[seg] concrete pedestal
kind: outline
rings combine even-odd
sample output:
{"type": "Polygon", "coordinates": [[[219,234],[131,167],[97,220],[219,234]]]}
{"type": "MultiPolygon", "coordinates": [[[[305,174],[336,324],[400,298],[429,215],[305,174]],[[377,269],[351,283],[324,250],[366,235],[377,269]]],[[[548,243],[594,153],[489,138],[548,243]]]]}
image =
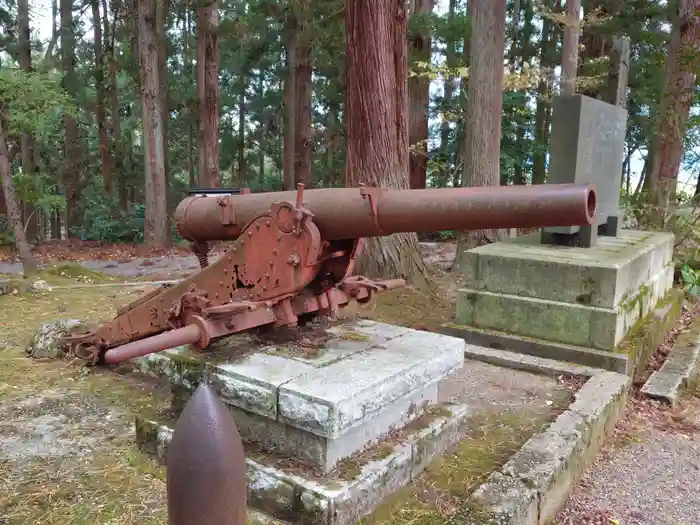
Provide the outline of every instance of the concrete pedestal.
{"type": "MultiPolygon", "coordinates": [[[[342,525],[353,523],[373,510],[386,496],[407,483],[431,461],[459,440],[465,431],[470,411],[461,405],[438,403],[438,385],[444,378],[463,367],[466,343],[459,338],[362,320],[322,330],[317,328],[283,343],[260,343],[245,335],[232,337],[217,348],[194,354],[184,347],[141,358],[136,363],[142,372],[167,380],[173,387],[173,408],[176,414],[199,383],[208,381],[232,413],[242,438],[247,444],[249,499],[251,506],[281,519],[312,523],[342,525]]],[[[141,421],[137,423],[137,439],[143,448],[165,459],[173,422],[141,421]]]]}
{"type": "Polygon", "coordinates": [[[474,249],[463,254],[465,285],[458,293],[456,323],[479,329],[610,352],[614,350],[637,321],[647,315],[673,285],[673,234],[623,230],[618,237],[601,237],[596,246],[589,248],[540,245],[540,234],[532,234],[474,249]]]}

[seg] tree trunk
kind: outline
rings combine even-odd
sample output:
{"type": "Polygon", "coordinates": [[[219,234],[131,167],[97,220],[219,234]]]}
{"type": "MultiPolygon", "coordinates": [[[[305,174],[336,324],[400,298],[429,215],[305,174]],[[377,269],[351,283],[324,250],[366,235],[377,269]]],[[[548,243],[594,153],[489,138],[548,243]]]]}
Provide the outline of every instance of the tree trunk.
{"type": "MultiPolygon", "coordinates": [[[[111,195],[114,187],[113,180],[112,160],[110,154],[109,142],[107,132],[105,111],[104,62],[102,31],[99,4],[99,0],[91,0],[95,61],[94,68],[94,72],[96,96],[96,107],[95,109],[98,128],[99,142],[101,157],[101,166],[104,189],[107,195],[111,195]]],[[[107,18],[107,12],[103,14],[107,18]]]]}
{"type": "MultiPolygon", "coordinates": [[[[402,189],[408,189],[407,46],[407,12],[404,0],[347,0],[345,14],[347,62],[346,115],[347,150],[345,182],[348,187],[364,183],[368,185],[402,189]]],[[[403,276],[418,286],[428,283],[426,267],[420,255],[416,234],[399,234],[393,236],[367,239],[363,255],[358,260],[357,272],[372,276],[403,276]]]]}
{"type": "MultiPolygon", "coordinates": [[[[539,54],[541,74],[537,89],[537,98],[535,120],[535,141],[533,155],[533,165],[532,184],[544,184],[546,179],[546,155],[549,144],[549,134],[548,109],[551,105],[549,99],[551,95],[551,74],[552,64],[550,59],[552,55],[552,50],[555,39],[551,29],[552,22],[548,16],[544,16],[542,24],[542,34],[539,54]]],[[[553,4],[552,0],[547,0],[544,8],[551,9],[553,4]]]]}
{"type": "Polygon", "coordinates": [[[148,245],[156,247],[166,247],[170,245],[171,239],[167,217],[167,185],[164,160],[163,131],[163,101],[160,95],[160,75],[158,46],[159,42],[157,29],[156,4],[159,0],[139,0],[138,11],[140,68],[143,122],[145,178],[145,210],[144,239],[148,245]]]}
{"type": "Polygon", "coordinates": [[[241,84],[241,88],[239,104],[239,122],[238,124],[239,146],[238,181],[239,185],[245,185],[247,180],[246,171],[247,171],[246,158],[246,146],[245,141],[246,137],[245,132],[246,108],[246,100],[245,96],[246,92],[247,80],[243,75],[240,79],[241,84]]]}
{"type": "MultiPolygon", "coordinates": [[[[453,97],[456,78],[448,74],[445,78],[444,85],[444,92],[442,104],[442,110],[443,118],[440,131],[440,143],[441,157],[448,161],[446,166],[451,166],[449,149],[450,127],[450,120],[447,114],[452,111],[453,97]]],[[[456,54],[455,50],[456,44],[454,38],[450,36],[446,44],[445,58],[447,67],[451,69],[456,66],[456,54]]],[[[453,21],[454,17],[456,0],[449,0],[448,15],[448,23],[453,21]]]]}
{"type": "MultiPolygon", "coordinates": [[[[32,70],[30,35],[29,4],[28,0],[19,0],[17,4],[17,20],[19,32],[19,66],[22,71],[28,72],[32,70]]],[[[36,146],[31,131],[23,130],[20,137],[22,166],[24,174],[34,182],[36,175],[35,152],[36,146]]],[[[39,211],[33,204],[25,202],[23,206],[23,221],[27,238],[32,241],[37,241],[39,223],[37,215],[39,211]]]]}
{"type": "Polygon", "coordinates": [[[312,186],[312,147],[313,143],[312,126],[312,62],[310,42],[311,30],[309,19],[311,12],[311,8],[309,0],[300,1],[298,8],[295,56],[295,69],[296,107],[297,113],[295,125],[295,175],[297,183],[303,183],[307,188],[312,186]]]}
{"type": "Polygon", "coordinates": [[[562,95],[573,95],[576,91],[576,79],[578,64],[578,47],[580,28],[580,20],[581,0],[566,0],[566,24],[564,28],[564,33],[562,51],[561,84],[560,87],[562,95]]]}
{"type": "MultiPolygon", "coordinates": [[[[409,166],[409,181],[411,189],[421,189],[426,187],[428,152],[428,135],[429,131],[428,120],[430,77],[423,75],[418,76],[411,76],[408,80],[409,108],[409,143],[410,147],[409,166]]],[[[409,52],[413,62],[430,63],[431,55],[431,35],[427,29],[409,36],[409,52]]],[[[411,0],[411,12],[415,15],[423,16],[428,15],[432,12],[434,5],[434,0],[411,0]]]]}
{"type": "Polygon", "coordinates": [[[295,165],[296,155],[295,151],[296,141],[295,135],[296,131],[297,104],[296,69],[297,25],[295,16],[292,15],[288,22],[286,52],[286,63],[287,67],[284,84],[284,136],[283,185],[285,190],[294,190],[296,183],[295,165]]]}
{"type": "Polygon", "coordinates": [[[653,160],[649,173],[650,199],[655,209],[653,221],[659,225],[665,225],[668,214],[674,212],[676,196],[677,178],[684,151],[684,136],[693,97],[696,87],[696,75],[692,58],[700,52],[700,0],[679,0],[677,15],[674,22],[670,39],[660,107],[660,128],[655,140],[653,160]]]}
{"type": "MultiPolygon", "coordinates": [[[[468,77],[468,101],[466,111],[466,129],[463,186],[498,186],[500,181],[500,162],[501,118],[503,98],[503,60],[505,48],[505,28],[506,0],[475,0],[470,3],[470,12],[472,16],[472,40],[470,60],[470,73],[468,77]]],[[[498,240],[498,231],[472,231],[462,235],[459,242],[458,253],[491,241],[498,240]]]]}
{"type": "Polygon", "coordinates": [[[15,242],[23,268],[24,276],[30,276],[36,274],[37,270],[37,265],[26,238],[23,226],[19,207],[15,192],[14,183],[12,178],[11,165],[9,159],[2,114],[0,114],[0,176],[2,180],[2,186],[8,217],[8,223],[12,228],[15,238],[15,242]]]}
{"type": "Polygon", "coordinates": [[[199,5],[197,9],[197,87],[200,104],[200,127],[201,141],[199,153],[199,162],[200,184],[204,187],[217,188],[221,186],[219,166],[219,54],[218,27],[219,23],[218,0],[209,1],[199,5]]]}
{"type": "MultiPolygon", "coordinates": [[[[65,159],[63,171],[63,183],[65,194],[66,204],[65,227],[69,237],[72,230],[81,223],[78,206],[80,191],[80,149],[77,122],[71,113],[66,112],[63,117],[65,133],[64,137],[65,159]]],[[[75,69],[75,41],[73,23],[73,0],[60,0],[61,34],[60,43],[62,68],[64,73],[63,82],[63,88],[77,104],[78,92],[80,88],[75,69]]]]}

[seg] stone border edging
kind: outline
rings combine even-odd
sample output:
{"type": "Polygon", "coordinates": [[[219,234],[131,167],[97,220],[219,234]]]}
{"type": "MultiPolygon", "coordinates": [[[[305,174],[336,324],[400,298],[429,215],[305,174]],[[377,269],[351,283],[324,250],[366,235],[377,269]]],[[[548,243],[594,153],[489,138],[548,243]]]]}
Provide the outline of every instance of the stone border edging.
{"type": "Polygon", "coordinates": [[[697,387],[700,374],[700,321],[695,320],[688,329],[680,334],[669,354],[659,370],[653,372],[641,389],[641,393],[653,399],[663,400],[673,407],[677,405],[682,390],[697,387]]]}
{"type": "Polygon", "coordinates": [[[543,432],[532,437],[521,448],[501,469],[491,474],[487,481],[474,491],[470,499],[448,522],[461,525],[544,525],[554,518],[567,499],[572,489],[592,462],[602,446],[605,439],[612,431],[625,405],[631,381],[627,375],[606,371],[601,371],[594,374],[576,394],[574,402],[543,432]]]}

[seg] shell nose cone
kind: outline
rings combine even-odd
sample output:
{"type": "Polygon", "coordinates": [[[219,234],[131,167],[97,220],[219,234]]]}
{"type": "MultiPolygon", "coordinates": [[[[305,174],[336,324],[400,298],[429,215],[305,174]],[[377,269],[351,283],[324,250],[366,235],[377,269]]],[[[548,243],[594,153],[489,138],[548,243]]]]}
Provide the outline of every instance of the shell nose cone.
{"type": "Polygon", "coordinates": [[[245,461],[242,442],[232,417],[211,387],[203,384],[199,386],[185,407],[178,421],[168,450],[167,465],[167,489],[169,525],[245,525],[247,518],[247,490],[245,461]]]}

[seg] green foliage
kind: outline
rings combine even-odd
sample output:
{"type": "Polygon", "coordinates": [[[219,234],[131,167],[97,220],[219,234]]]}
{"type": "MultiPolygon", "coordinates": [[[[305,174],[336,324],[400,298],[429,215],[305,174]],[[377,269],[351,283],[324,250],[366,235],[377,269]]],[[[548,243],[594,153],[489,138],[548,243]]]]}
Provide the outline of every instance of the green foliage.
{"type": "Polygon", "coordinates": [[[17,134],[24,130],[29,130],[40,135],[48,129],[67,112],[74,112],[74,108],[65,94],[60,87],[60,76],[53,74],[29,73],[15,69],[0,69],[0,103],[2,107],[4,116],[8,122],[8,131],[10,135],[17,134]]]}
{"type": "Polygon", "coordinates": [[[684,289],[687,294],[694,297],[700,296],[700,270],[694,269],[689,265],[687,264],[682,267],[681,274],[683,281],[684,285],[684,289]]]}
{"type": "Polygon", "coordinates": [[[83,225],[74,232],[80,239],[85,240],[97,241],[105,243],[143,243],[144,227],[144,205],[134,205],[126,214],[115,211],[111,203],[105,201],[97,202],[93,201],[92,205],[85,210],[83,225]]]}

